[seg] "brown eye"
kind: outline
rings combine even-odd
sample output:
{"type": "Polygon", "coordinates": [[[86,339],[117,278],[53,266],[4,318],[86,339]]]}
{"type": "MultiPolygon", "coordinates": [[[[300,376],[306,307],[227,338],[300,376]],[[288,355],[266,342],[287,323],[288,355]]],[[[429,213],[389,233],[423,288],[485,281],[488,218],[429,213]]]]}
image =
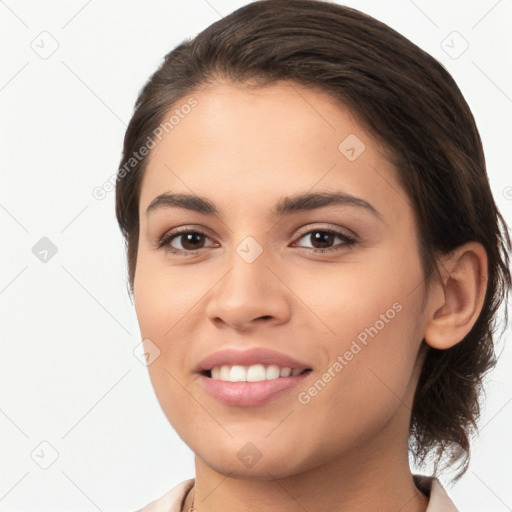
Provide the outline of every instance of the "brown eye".
{"type": "Polygon", "coordinates": [[[310,240],[312,243],[314,248],[324,248],[329,247],[334,241],[337,236],[332,233],[324,231],[316,231],[309,234],[310,240]]]}
{"type": "MultiPolygon", "coordinates": [[[[156,242],[157,248],[165,248],[167,252],[179,255],[190,255],[194,254],[201,249],[208,247],[205,243],[206,240],[212,240],[204,233],[189,229],[180,229],[169,232],[156,242]]],[[[214,246],[213,242],[210,246],[214,246]]]]}
{"type": "Polygon", "coordinates": [[[172,238],[179,239],[181,242],[182,248],[185,250],[193,250],[198,249],[203,247],[205,235],[201,233],[195,232],[189,232],[185,233],[179,234],[172,238]]]}
{"type": "Polygon", "coordinates": [[[312,245],[311,250],[319,252],[337,251],[337,248],[332,246],[336,239],[340,239],[343,243],[340,245],[351,246],[356,243],[355,239],[335,230],[325,229],[315,229],[317,230],[312,230],[302,235],[299,239],[303,238],[308,239],[312,245]]]}

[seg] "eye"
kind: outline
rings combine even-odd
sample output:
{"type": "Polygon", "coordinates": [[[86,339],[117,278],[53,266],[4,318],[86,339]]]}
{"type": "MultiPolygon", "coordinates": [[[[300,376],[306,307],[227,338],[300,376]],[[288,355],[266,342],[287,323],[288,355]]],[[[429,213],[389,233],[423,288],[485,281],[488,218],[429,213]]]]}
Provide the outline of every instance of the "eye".
{"type": "Polygon", "coordinates": [[[159,249],[165,247],[166,247],[166,251],[172,254],[185,255],[195,254],[204,247],[204,239],[210,239],[207,235],[201,231],[193,230],[189,228],[179,228],[167,233],[159,240],[155,244],[159,249]],[[181,248],[174,245],[172,244],[177,244],[181,245],[181,248]]]}
{"type": "Polygon", "coordinates": [[[330,246],[334,241],[337,238],[342,241],[342,245],[350,247],[357,243],[355,239],[342,232],[336,230],[324,228],[318,228],[307,232],[300,236],[299,240],[303,238],[309,238],[312,244],[313,244],[312,251],[321,253],[340,250],[344,249],[330,246]]]}

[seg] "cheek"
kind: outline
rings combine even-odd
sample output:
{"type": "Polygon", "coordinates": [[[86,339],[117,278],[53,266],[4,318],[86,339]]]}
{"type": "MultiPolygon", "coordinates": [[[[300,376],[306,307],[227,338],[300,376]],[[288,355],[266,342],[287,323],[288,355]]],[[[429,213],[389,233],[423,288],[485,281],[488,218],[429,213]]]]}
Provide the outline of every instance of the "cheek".
{"type": "Polygon", "coordinates": [[[373,337],[370,333],[377,334],[379,339],[387,339],[387,345],[404,343],[406,339],[390,335],[407,316],[413,317],[418,313],[417,298],[413,292],[414,286],[421,282],[421,273],[417,263],[390,250],[375,251],[363,257],[360,253],[338,265],[326,265],[319,269],[312,270],[290,271],[286,276],[287,284],[301,300],[301,304],[297,303],[305,312],[293,321],[322,327],[321,332],[332,347],[341,350],[360,334],[362,340],[373,337]]]}
{"type": "MultiPolygon", "coordinates": [[[[319,452],[331,454],[333,442],[342,451],[350,445],[354,446],[372,439],[400,411],[401,416],[409,414],[408,398],[416,355],[417,344],[412,338],[414,334],[414,319],[409,306],[388,310],[386,300],[382,306],[367,312],[368,319],[360,326],[349,320],[335,324],[336,337],[324,338],[318,341],[328,353],[328,363],[300,390],[298,410],[304,424],[311,423],[310,430],[322,432],[322,438],[317,441],[324,448],[319,452]],[[381,319],[375,320],[375,312],[387,314],[388,323],[381,319]]],[[[347,320],[351,311],[347,311],[347,320]]]]}
{"type": "MultiPolygon", "coordinates": [[[[348,429],[370,428],[387,420],[404,399],[408,389],[421,339],[419,309],[421,286],[414,286],[421,282],[421,270],[417,262],[390,250],[388,254],[360,266],[358,271],[349,265],[328,268],[314,279],[301,274],[301,279],[293,282],[298,295],[306,297],[308,306],[322,322],[324,328],[315,341],[318,345],[318,352],[326,354],[316,380],[303,389],[303,397],[315,410],[325,411],[338,422],[346,423],[348,429]]],[[[320,324],[315,318],[314,325],[320,324]]]]}
{"type": "Polygon", "coordinates": [[[190,314],[191,307],[195,304],[200,296],[200,287],[193,283],[198,283],[198,279],[191,279],[185,270],[171,270],[160,262],[152,262],[150,256],[142,259],[141,265],[137,269],[134,281],[134,299],[136,312],[142,336],[161,340],[164,345],[163,350],[167,344],[167,339],[176,338],[176,333],[180,328],[180,321],[190,314]]]}
{"type": "Polygon", "coordinates": [[[142,340],[151,340],[149,344],[153,343],[158,347],[159,355],[148,367],[149,372],[155,391],[159,397],[161,390],[169,388],[169,376],[166,371],[174,372],[168,364],[169,358],[178,364],[181,356],[173,345],[173,340],[177,338],[175,333],[179,318],[185,313],[180,310],[184,307],[183,294],[180,290],[180,283],[175,283],[171,286],[170,281],[162,270],[158,271],[157,265],[148,265],[143,259],[136,271],[134,282],[134,303],[142,340]]]}

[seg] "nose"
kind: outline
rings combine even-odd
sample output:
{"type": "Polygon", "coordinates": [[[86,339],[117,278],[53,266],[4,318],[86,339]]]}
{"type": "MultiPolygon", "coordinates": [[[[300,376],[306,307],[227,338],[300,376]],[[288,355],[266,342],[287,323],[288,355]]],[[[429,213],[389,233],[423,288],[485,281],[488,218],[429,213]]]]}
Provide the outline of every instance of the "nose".
{"type": "Polygon", "coordinates": [[[291,306],[291,295],[286,287],[276,275],[279,275],[279,270],[276,265],[269,266],[270,261],[263,252],[255,261],[247,262],[235,252],[230,261],[230,268],[221,280],[211,289],[206,307],[206,316],[219,327],[227,325],[238,331],[247,331],[252,329],[263,322],[267,325],[277,325],[287,322],[290,316],[291,306]]]}

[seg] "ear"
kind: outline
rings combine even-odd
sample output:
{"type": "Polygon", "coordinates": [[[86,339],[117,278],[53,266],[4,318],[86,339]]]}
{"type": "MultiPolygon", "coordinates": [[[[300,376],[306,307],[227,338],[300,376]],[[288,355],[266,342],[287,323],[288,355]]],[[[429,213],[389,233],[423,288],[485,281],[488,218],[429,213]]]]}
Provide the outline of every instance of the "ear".
{"type": "Polygon", "coordinates": [[[487,264],[487,254],[482,244],[472,241],[457,248],[444,259],[441,265],[442,283],[436,283],[433,287],[429,304],[429,310],[424,338],[426,343],[435,349],[446,349],[452,347],[463,339],[471,329],[479,316],[484,302],[488,281],[487,264]]]}

